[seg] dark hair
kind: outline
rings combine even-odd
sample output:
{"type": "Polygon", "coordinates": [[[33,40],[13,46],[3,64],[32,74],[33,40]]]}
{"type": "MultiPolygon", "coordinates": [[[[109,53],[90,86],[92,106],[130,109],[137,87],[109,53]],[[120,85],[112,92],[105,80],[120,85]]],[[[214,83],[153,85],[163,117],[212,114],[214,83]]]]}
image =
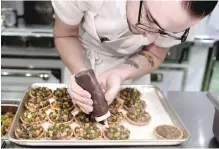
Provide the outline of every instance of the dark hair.
{"type": "Polygon", "coordinates": [[[210,1],[206,0],[208,1],[182,1],[182,4],[184,8],[188,11],[188,13],[194,17],[198,18],[207,16],[208,15],[211,13],[217,4],[217,1],[210,1]]]}

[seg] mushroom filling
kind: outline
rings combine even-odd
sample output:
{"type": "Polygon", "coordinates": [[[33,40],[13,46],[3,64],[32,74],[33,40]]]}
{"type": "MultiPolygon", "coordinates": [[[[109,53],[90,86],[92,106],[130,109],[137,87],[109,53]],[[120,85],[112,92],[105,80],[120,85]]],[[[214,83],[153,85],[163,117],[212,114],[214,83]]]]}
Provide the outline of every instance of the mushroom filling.
{"type": "Polygon", "coordinates": [[[181,133],[176,127],[167,125],[161,125],[163,126],[158,126],[156,130],[157,134],[158,134],[164,138],[169,139],[176,139],[180,137],[181,135],[181,133]]]}
{"type": "Polygon", "coordinates": [[[57,124],[53,125],[54,126],[48,128],[48,130],[45,135],[46,135],[47,138],[50,138],[54,140],[66,138],[66,137],[71,136],[71,135],[73,132],[70,126],[69,125],[61,124],[57,124]]]}
{"type": "Polygon", "coordinates": [[[146,105],[145,101],[138,99],[132,99],[130,100],[125,100],[124,105],[125,106],[129,108],[139,108],[143,109],[147,106],[146,105]]]}
{"type": "Polygon", "coordinates": [[[112,125],[112,124],[116,124],[120,123],[123,119],[123,116],[122,112],[118,112],[111,114],[111,116],[107,119],[109,124],[112,125]]]}
{"type": "Polygon", "coordinates": [[[127,113],[127,117],[131,120],[135,122],[148,122],[151,118],[150,114],[147,112],[146,111],[137,109],[138,110],[132,110],[127,113]]]}
{"type": "Polygon", "coordinates": [[[40,111],[32,112],[28,110],[24,112],[21,117],[22,117],[23,120],[28,123],[35,123],[44,121],[46,119],[46,115],[45,111],[40,111]]]}
{"type": "Polygon", "coordinates": [[[89,123],[90,121],[90,116],[89,115],[82,112],[78,112],[75,116],[75,118],[78,122],[83,123],[89,123]]]}
{"type": "Polygon", "coordinates": [[[52,104],[55,108],[68,109],[72,107],[73,106],[73,102],[69,99],[65,98],[67,99],[60,98],[59,97],[56,101],[52,102],[52,104]]]}
{"type": "Polygon", "coordinates": [[[43,128],[39,125],[35,124],[22,124],[21,127],[16,129],[16,132],[19,138],[28,139],[35,139],[40,136],[43,132],[43,128]]]}
{"type": "Polygon", "coordinates": [[[113,112],[111,113],[115,112],[120,108],[121,104],[118,100],[119,99],[114,99],[114,100],[109,106],[110,112],[113,112]]]}
{"type": "Polygon", "coordinates": [[[76,133],[77,137],[82,138],[88,140],[93,140],[98,138],[101,137],[101,133],[99,129],[96,125],[90,123],[86,123],[82,125],[83,126],[77,127],[75,129],[75,135],[76,133]]]}
{"type": "Polygon", "coordinates": [[[113,125],[115,126],[111,126],[108,128],[107,129],[105,132],[105,135],[108,139],[113,140],[126,140],[128,139],[130,135],[130,131],[122,125],[116,126],[118,125],[113,125]]]}
{"type": "Polygon", "coordinates": [[[36,87],[31,89],[31,94],[35,97],[37,97],[42,98],[42,99],[47,97],[52,94],[52,90],[46,87],[36,87]]]}
{"type": "Polygon", "coordinates": [[[70,97],[68,93],[67,88],[57,88],[53,93],[54,96],[58,98],[69,97],[70,97]]]}
{"type": "Polygon", "coordinates": [[[64,109],[58,109],[58,110],[56,109],[49,114],[49,118],[54,122],[56,123],[60,123],[67,122],[73,119],[73,116],[68,110],[64,109]]]}
{"type": "Polygon", "coordinates": [[[14,114],[10,112],[8,112],[2,115],[1,116],[1,135],[3,135],[7,134],[11,126],[14,116],[14,114]]]}
{"type": "Polygon", "coordinates": [[[120,91],[120,95],[126,99],[132,99],[139,98],[140,97],[140,93],[136,88],[132,88],[128,87],[129,88],[126,88],[120,91]]]}
{"type": "Polygon", "coordinates": [[[39,109],[44,108],[50,105],[49,101],[42,101],[40,98],[36,97],[37,98],[33,98],[29,99],[28,103],[27,104],[28,107],[32,109],[38,110],[39,109]]]}

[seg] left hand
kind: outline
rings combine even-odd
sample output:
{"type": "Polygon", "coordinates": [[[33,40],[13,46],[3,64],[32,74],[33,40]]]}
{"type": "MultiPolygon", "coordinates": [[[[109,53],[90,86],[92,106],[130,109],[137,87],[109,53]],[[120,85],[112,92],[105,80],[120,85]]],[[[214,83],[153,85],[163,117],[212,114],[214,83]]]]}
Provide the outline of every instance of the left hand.
{"type": "Polygon", "coordinates": [[[117,71],[112,69],[113,70],[108,70],[99,76],[98,79],[99,82],[104,91],[105,95],[105,98],[108,104],[111,104],[117,95],[120,90],[121,84],[123,80],[122,79],[120,75],[117,71]]]}

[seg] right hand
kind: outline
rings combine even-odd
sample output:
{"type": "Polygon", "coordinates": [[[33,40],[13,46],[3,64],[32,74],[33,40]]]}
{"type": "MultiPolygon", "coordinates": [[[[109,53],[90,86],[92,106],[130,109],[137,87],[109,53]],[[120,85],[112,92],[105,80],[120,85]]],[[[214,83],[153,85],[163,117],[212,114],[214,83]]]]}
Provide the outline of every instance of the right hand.
{"type": "Polygon", "coordinates": [[[87,91],[80,87],[77,83],[75,79],[75,75],[71,75],[70,79],[68,83],[68,92],[70,95],[74,103],[75,103],[80,107],[82,111],[88,114],[89,113],[93,111],[93,102],[91,98],[91,94],[87,91]]]}

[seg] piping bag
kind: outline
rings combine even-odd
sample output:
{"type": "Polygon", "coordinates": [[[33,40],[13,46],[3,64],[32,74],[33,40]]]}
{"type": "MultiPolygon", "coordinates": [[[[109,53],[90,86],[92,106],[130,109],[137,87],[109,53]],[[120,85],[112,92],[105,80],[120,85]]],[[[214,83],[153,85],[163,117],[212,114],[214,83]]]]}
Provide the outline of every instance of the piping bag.
{"type": "Polygon", "coordinates": [[[82,87],[83,89],[87,91],[91,94],[91,98],[93,101],[93,112],[91,113],[91,117],[93,118],[98,122],[99,122],[103,121],[106,127],[108,127],[108,125],[107,118],[110,117],[109,107],[105,99],[105,97],[101,87],[97,79],[93,70],[91,69],[87,69],[89,70],[82,71],[75,75],[75,79],[78,85],[82,87]]]}

